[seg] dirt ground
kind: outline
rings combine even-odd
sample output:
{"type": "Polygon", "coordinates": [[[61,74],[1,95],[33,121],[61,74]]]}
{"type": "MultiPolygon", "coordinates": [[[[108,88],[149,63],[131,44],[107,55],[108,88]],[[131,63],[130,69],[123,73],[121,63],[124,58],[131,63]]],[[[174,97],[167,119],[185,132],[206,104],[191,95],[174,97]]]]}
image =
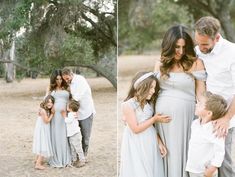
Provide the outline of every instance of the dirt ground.
{"type": "Polygon", "coordinates": [[[141,55],[135,56],[122,56],[118,57],[118,165],[120,162],[120,147],[122,138],[122,134],[124,127],[124,125],[121,119],[122,116],[120,107],[121,103],[125,98],[127,95],[128,90],[130,86],[131,82],[132,79],[135,74],[136,73],[140,71],[153,71],[156,63],[159,59],[159,54],[154,54],[156,55],[151,55],[139,56],[141,55]]]}
{"type": "Polygon", "coordinates": [[[94,119],[88,158],[89,160],[88,164],[84,167],[80,168],[53,168],[47,167],[47,169],[40,171],[34,169],[34,164],[33,162],[35,157],[32,153],[32,145],[33,133],[37,116],[39,105],[42,99],[45,94],[45,90],[49,83],[49,79],[27,79],[17,82],[7,84],[2,80],[0,80],[0,151],[0,176],[5,177],[69,177],[73,176],[82,177],[116,177],[117,169],[117,114],[116,91],[106,79],[102,78],[89,78],[88,81],[92,89],[94,101],[97,113],[94,119]]]}

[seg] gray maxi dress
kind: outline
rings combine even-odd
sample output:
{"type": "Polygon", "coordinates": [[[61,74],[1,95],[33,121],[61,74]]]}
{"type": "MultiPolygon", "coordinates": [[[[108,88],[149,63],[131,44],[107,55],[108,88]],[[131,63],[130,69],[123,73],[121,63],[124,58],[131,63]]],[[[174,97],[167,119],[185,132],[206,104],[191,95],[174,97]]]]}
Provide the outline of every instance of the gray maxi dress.
{"type": "Polygon", "coordinates": [[[61,90],[57,91],[52,91],[51,95],[55,98],[55,102],[54,104],[55,110],[55,114],[51,121],[51,133],[52,149],[53,155],[49,160],[49,164],[54,167],[64,167],[71,164],[71,158],[70,149],[67,136],[66,129],[66,125],[64,119],[61,114],[61,110],[66,110],[66,105],[69,99],[69,92],[65,90],[61,90]]]}
{"type": "MultiPolygon", "coordinates": [[[[132,132],[128,125],[126,125],[123,135],[122,141],[121,152],[120,175],[119,177],[164,177],[163,166],[163,160],[161,157],[157,143],[157,136],[155,128],[151,126],[145,130],[137,134],[132,132]]],[[[135,99],[131,98],[122,104],[128,104],[135,111],[136,115],[137,122],[139,123],[143,122],[152,117],[154,112],[154,108],[148,104],[145,105],[143,111],[139,104],[135,99]]]]}
{"type": "Polygon", "coordinates": [[[202,80],[206,80],[206,73],[203,69],[202,71],[198,71],[192,72],[192,75],[183,72],[177,73],[169,72],[170,77],[166,80],[160,79],[160,73],[157,73],[157,77],[159,81],[161,90],[157,99],[155,107],[155,113],[161,113],[165,115],[169,115],[173,120],[169,123],[157,123],[156,128],[162,140],[165,144],[168,151],[167,155],[164,159],[164,169],[165,177],[188,177],[188,174],[185,169],[187,158],[188,144],[190,136],[190,130],[191,124],[194,118],[196,98],[195,93],[195,79],[202,80]]]}

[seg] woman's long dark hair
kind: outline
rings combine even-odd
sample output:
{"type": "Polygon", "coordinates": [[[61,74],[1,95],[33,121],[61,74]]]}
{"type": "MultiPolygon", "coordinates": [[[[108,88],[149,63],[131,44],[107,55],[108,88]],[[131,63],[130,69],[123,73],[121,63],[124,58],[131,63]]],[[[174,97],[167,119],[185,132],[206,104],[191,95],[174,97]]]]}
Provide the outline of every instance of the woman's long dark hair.
{"type": "Polygon", "coordinates": [[[56,81],[57,76],[61,76],[62,81],[61,86],[61,88],[66,90],[68,89],[68,85],[64,79],[63,79],[61,70],[57,69],[58,70],[54,70],[51,75],[50,80],[50,91],[51,91],[55,90],[57,86],[56,81]]]}
{"type": "Polygon", "coordinates": [[[128,94],[124,101],[126,101],[130,99],[131,98],[136,97],[137,101],[139,102],[142,109],[143,109],[146,102],[148,102],[154,106],[155,106],[156,98],[157,100],[158,93],[160,89],[158,81],[156,77],[154,76],[153,75],[147,78],[138,84],[137,88],[135,90],[134,85],[135,81],[143,75],[149,72],[138,72],[134,77],[132,81],[131,86],[129,90],[128,94]],[[146,99],[149,93],[150,88],[153,81],[156,81],[155,93],[153,95],[150,100],[147,101],[146,99]]]}
{"type": "Polygon", "coordinates": [[[175,63],[176,62],[174,58],[175,54],[175,50],[176,44],[179,39],[184,39],[185,41],[185,50],[184,54],[178,63],[182,67],[184,72],[186,72],[190,70],[193,64],[196,59],[196,54],[194,50],[194,43],[191,37],[187,31],[187,28],[183,26],[179,25],[171,27],[165,34],[161,45],[161,57],[160,61],[161,63],[160,67],[161,77],[165,78],[169,78],[169,73],[175,63]]]}

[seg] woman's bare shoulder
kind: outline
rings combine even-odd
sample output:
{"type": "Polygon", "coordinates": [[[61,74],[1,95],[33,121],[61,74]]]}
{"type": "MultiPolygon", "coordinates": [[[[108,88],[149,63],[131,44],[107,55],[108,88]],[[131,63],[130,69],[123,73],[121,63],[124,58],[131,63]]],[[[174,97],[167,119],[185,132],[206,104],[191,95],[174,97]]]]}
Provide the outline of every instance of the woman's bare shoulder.
{"type": "Polygon", "coordinates": [[[156,60],[154,68],[154,72],[159,72],[160,70],[160,66],[161,62],[158,60],[156,60]]]}
{"type": "Polygon", "coordinates": [[[205,70],[204,64],[202,60],[199,58],[198,58],[194,61],[191,71],[198,71],[205,70]]]}

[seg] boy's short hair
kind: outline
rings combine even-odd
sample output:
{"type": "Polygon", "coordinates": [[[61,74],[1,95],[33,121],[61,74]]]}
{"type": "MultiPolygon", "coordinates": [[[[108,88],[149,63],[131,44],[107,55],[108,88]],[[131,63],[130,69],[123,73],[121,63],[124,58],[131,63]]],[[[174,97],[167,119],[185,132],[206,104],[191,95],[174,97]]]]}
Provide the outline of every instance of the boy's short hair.
{"type": "Polygon", "coordinates": [[[63,68],[62,71],[62,75],[71,75],[72,71],[68,68],[63,68]]]}
{"type": "Polygon", "coordinates": [[[205,92],[203,95],[206,99],[205,107],[207,111],[208,110],[212,112],[212,120],[215,120],[222,117],[226,114],[227,110],[227,103],[225,99],[221,96],[216,94],[212,94],[211,92],[205,92]]]}
{"type": "Polygon", "coordinates": [[[77,112],[78,111],[80,107],[80,103],[79,102],[75,100],[71,100],[70,102],[69,100],[68,106],[73,112],[77,112]]]}

